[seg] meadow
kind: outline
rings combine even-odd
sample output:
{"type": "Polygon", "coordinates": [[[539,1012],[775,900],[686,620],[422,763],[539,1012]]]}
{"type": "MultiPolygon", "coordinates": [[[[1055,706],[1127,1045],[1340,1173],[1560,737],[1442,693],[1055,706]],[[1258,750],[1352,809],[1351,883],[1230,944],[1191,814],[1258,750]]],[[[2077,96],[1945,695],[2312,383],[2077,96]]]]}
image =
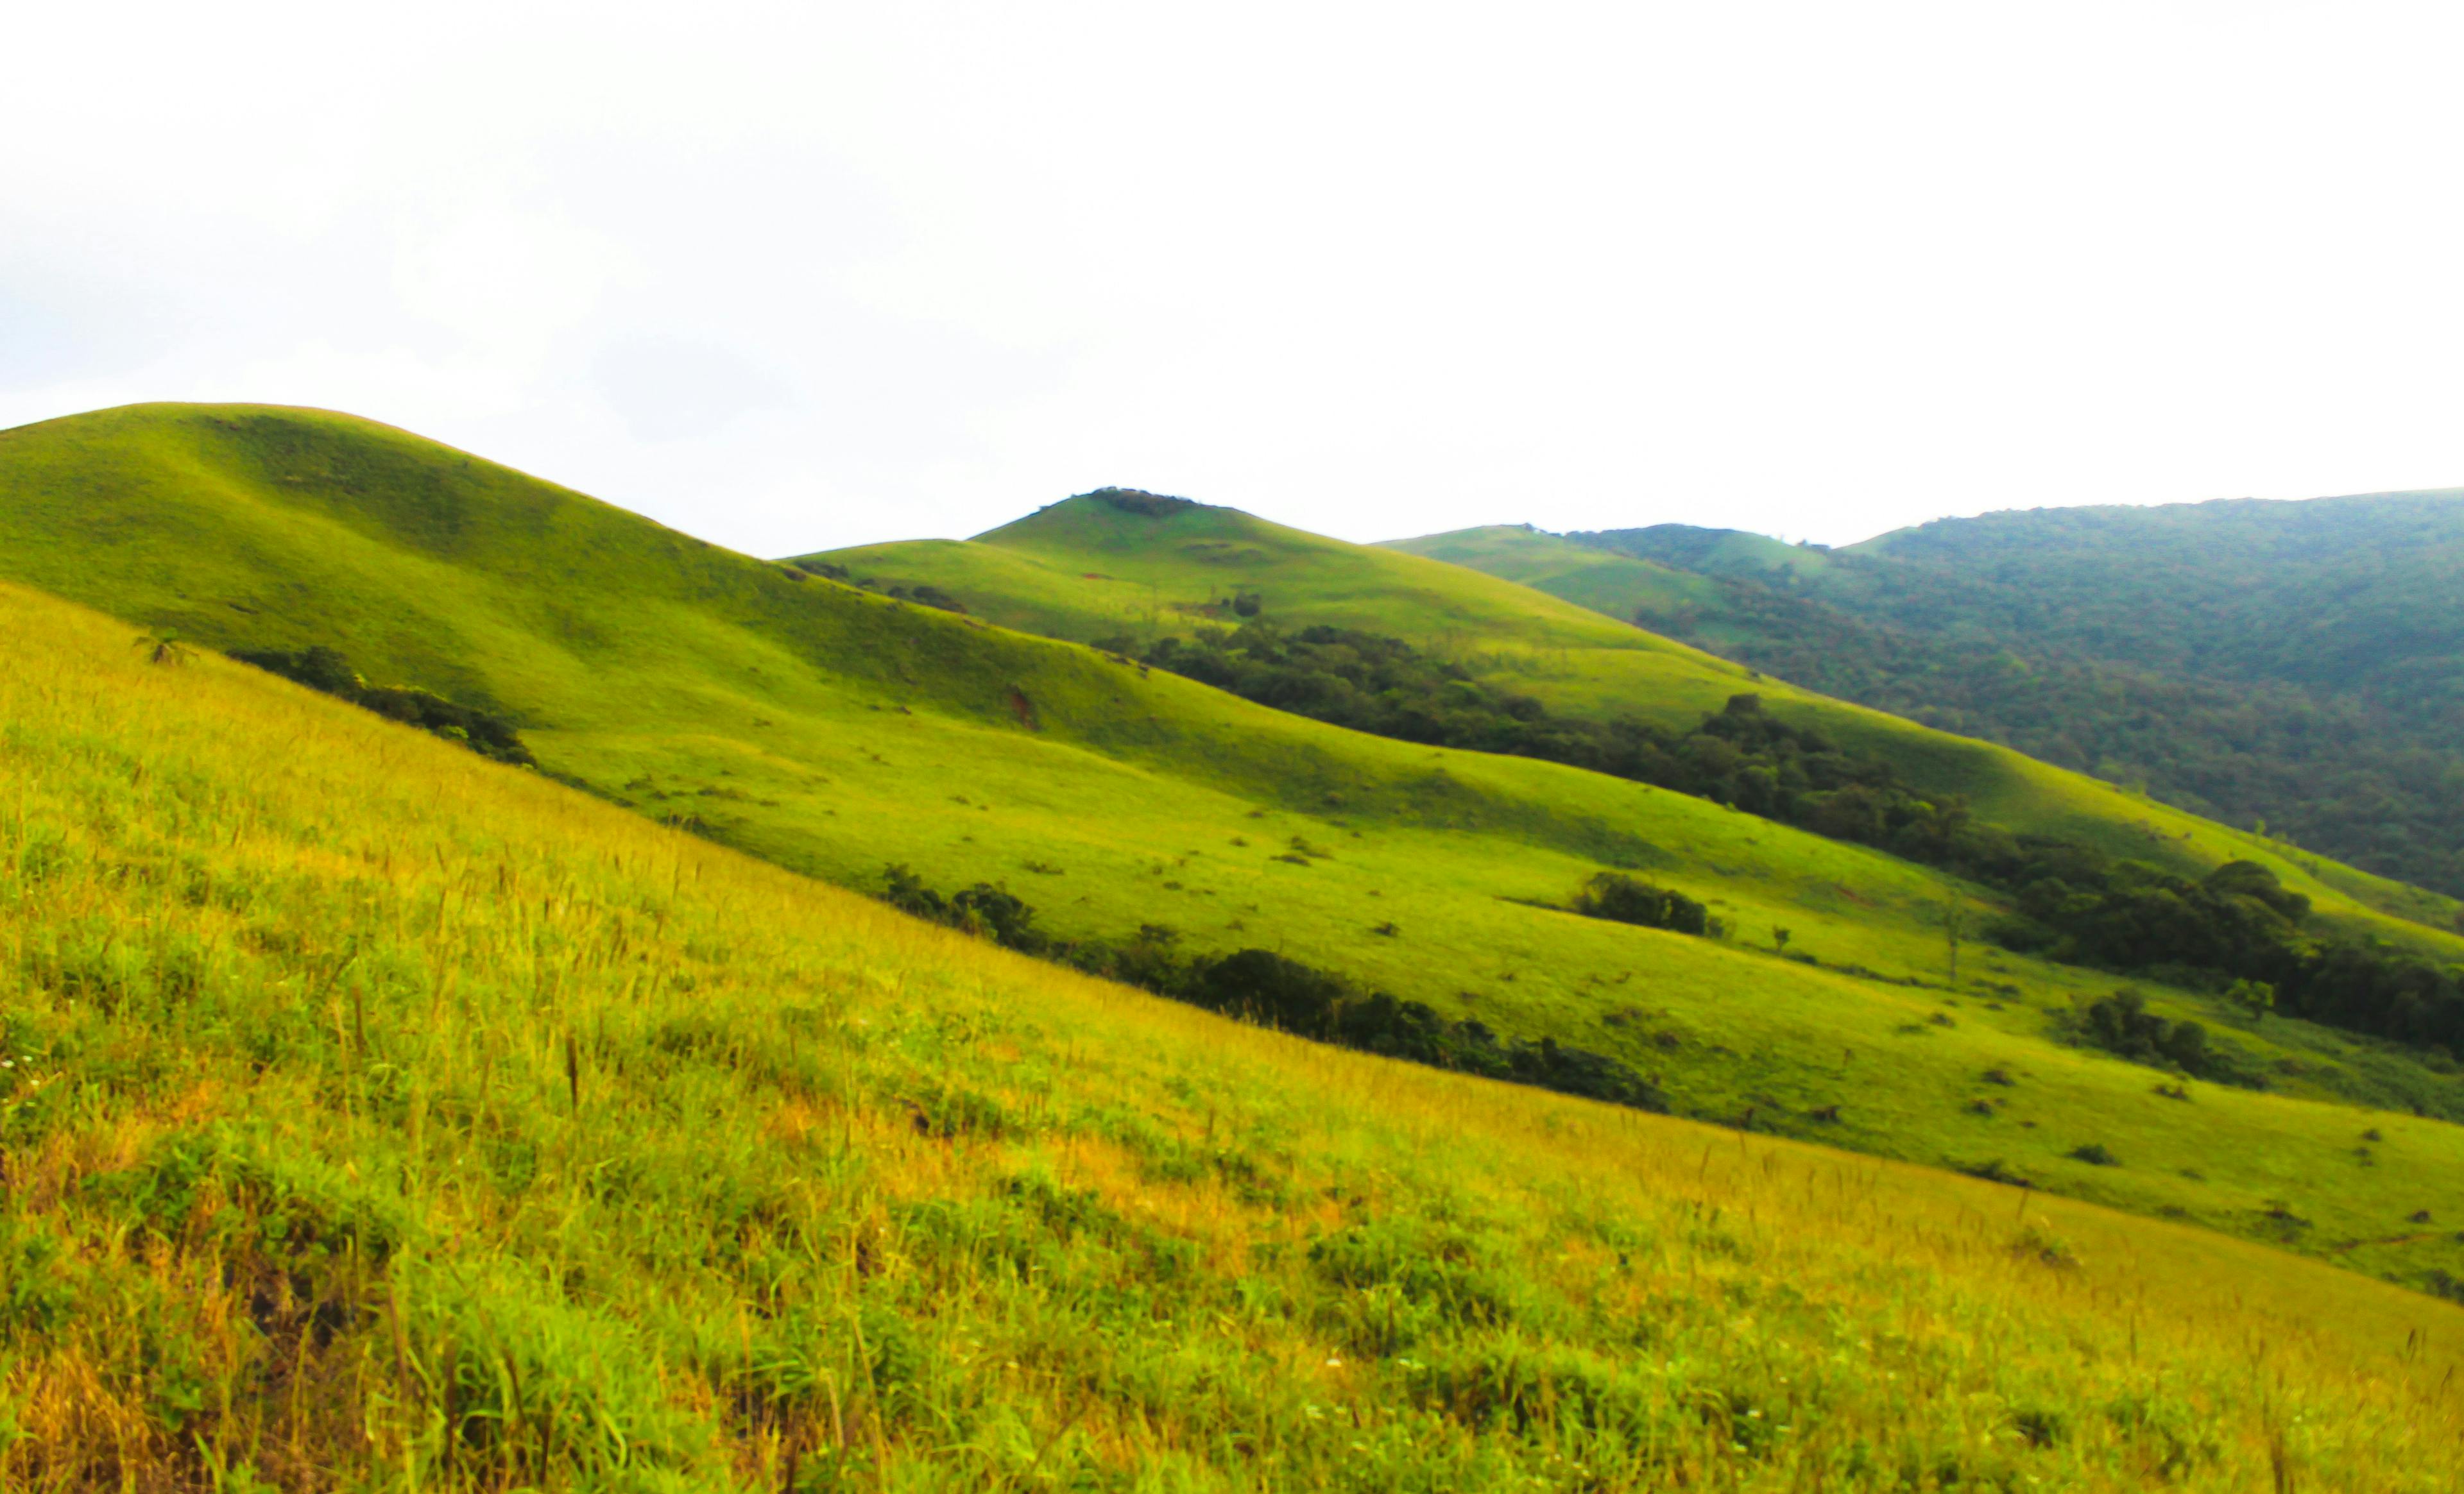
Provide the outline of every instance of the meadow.
{"type": "MultiPolygon", "coordinates": [[[[221,407],[142,407],[0,433],[0,572],[116,614],[128,633],[180,631],[199,648],[338,647],[377,683],[418,685],[514,718],[546,771],[606,801],[804,874],[869,890],[898,861],[939,889],[1002,881],[1063,937],[1121,937],[1153,923],[1198,953],[1269,948],[1518,1039],[1556,1038],[1644,1071],[1682,1114],[1945,1168],[1967,1168],[2266,1242],[2423,1287],[2464,1275],[2464,1131],[2429,1116],[2458,1113],[2464,1082],[2404,1052],[2281,1019],[2257,1024],[2208,999],[2153,990],[2156,1010],[2207,1022],[2269,1074],[2268,1093],[2189,1081],[2057,1041],[2073,1008],[2110,993],[2112,978],[1970,947],[1951,980],[1944,917],[1982,894],[1922,868],[1688,798],[1543,762],[1425,749],[1326,727],[1098,654],[722,551],[526,476],[347,417],[221,407]],[[1609,865],[1630,867],[1708,904],[1733,933],[1717,941],[1579,918],[1555,908],[1609,865]]],[[[2232,833],[2145,804],[2142,843],[2185,859],[2239,852],[2232,833]]],[[[1384,558],[1497,606],[1537,595],[1431,562],[1384,558]]],[[[1392,600],[1357,588],[1351,548],[1303,537],[1368,613],[1392,600]]],[[[2110,789],[2042,769],[2044,794],[2104,814],[2110,789]]],[[[2339,917],[2374,916],[2289,862],[2284,874],[2339,917]]],[[[1704,669],[1691,651],[1657,646],[1674,668],[1704,669]]]]}
{"type": "Polygon", "coordinates": [[[1024,960],[214,656],[150,665],[125,624],[12,585],[0,595],[0,1484],[33,1489],[1470,1488],[2446,1490],[2464,1478],[2454,1307],[2223,1236],[1929,1171],[1463,1078],[1307,1044],[1024,960]]]}

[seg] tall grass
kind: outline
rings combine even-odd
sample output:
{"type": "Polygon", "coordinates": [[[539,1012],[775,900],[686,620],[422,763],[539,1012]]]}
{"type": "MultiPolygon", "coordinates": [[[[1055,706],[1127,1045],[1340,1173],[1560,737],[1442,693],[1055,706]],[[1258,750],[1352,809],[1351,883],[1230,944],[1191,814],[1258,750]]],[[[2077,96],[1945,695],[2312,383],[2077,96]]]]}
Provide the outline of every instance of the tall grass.
{"type": "Polygon", "coordinates": [[[2234,1241],[2007,1190],[1318,1049],[1005,956],[220,661],[146,667],[118,625],[24,591],[0,594],[0,1484],[14,1488],[1699,1488],[2452,1489],[2461,1477],[2453,1307],[2234,1241]]]}

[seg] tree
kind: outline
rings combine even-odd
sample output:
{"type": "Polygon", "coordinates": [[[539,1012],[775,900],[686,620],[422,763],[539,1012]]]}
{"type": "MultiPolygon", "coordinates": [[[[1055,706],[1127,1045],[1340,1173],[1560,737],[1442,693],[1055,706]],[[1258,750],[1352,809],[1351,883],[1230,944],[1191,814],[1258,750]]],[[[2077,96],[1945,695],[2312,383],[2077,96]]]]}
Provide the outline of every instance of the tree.
{"type": "Polygon", "coordinates": [[[2275,987],[2268,982],[2251,979],[2237,979],[2225,993],[2227,1000],[2246,1013],[2254,1022],[2260,1022],[2275,1007],[2277,996],[2275,987]]]}

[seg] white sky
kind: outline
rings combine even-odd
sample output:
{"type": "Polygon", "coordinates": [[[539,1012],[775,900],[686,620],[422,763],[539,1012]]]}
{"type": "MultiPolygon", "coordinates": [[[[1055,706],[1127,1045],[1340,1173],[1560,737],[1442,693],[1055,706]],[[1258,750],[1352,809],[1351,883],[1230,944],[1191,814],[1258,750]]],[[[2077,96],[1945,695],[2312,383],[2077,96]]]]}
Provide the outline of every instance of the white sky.
{"type": "Polygon", "coordinates": [[[2015,506],[2318,494],[2464,483],[2464,7],[2210,0],[1436,5],[340,5],[14,6],[0,73],[0,426],[143,399],[252,400],[336,406],[413,428],[758,554],[978,530],[1105,482],[1177,493],[1359,540],[1502,521],[1564,529],[1686,520],[1841,542],[1931,516],[2015,506]]]}

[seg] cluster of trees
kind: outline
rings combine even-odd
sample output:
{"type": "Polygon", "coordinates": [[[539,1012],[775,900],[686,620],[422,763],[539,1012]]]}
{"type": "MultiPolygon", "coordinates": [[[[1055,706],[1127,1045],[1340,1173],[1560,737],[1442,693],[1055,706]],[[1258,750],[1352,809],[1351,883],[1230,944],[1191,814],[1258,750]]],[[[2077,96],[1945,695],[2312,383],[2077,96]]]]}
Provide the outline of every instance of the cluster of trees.
{"type": "Polygon", "coordinates": [[[1718,938],[1727,932],[1721,921],[1710,916],[1705,905],[1686,895],[1625,874],[1612,871],[1595,874],[1576,894],[1572,911],[1586,916],[1718,938]]]}
{"type": "Polygon", "coordinates": [[[350,667],[343,654],[326,646],[315,646],[302,651],[231,650],[230,657],[350,702],[400,723],[413,726],[460,743],[492,759],[519,765],[536,766],[533,755],[509,721],[416,688],[371,686],[350,667]]]}
{"type": "Polygon", "coordinates": [[[905,866],[885,868],[882,900],[912,914],[974,933],[1007,947],[1294,1035],[1426,1065],[1661,1111],[1667,1106],[1658,1088],[1614,1058],[1542,1039],[1535,1043],[1501,1038],[1476,1020],[1447,1020],[1424,1003],[1361,990],[1336,975],[1256,947],[1220,956],[1191,955],[1179,949],[1177,931],[1148,923],[1127,940],[1062,940],[1037,927],[1034,909],[1002,887],[981,882],[944,897],[905,866]]]}
{"type": "Polygon", "coordinates": [[[2090,1004],[2083,1013],[2082,1035],[2097,1045],[2135,1062],[2176,1068],[2194,1075],[2207,1075],[2211,1069],[2211,1052],[2206,1028],[2194,1021],[2172,1022],[2146,1011],[2144,996],[2125,988],[2090,1004]]]}
{"type": "Polygon", "coordinates": [[[2016,914],[1997,921],[1986,932],[2000,944],[2069,962],[2128,972],[2221,994],[2256,1018],[2274,1010],[2412,1044],[2464,1052],[2464,973],[2380,945],[2320,936],[2307,927],[2309,900],[2282,887],[2271,869],[2251,861],[2233,861],[2196,881],[2135,861],[2108,861],[2061,843],[2030,842],[2021,868],[2001,882],[2015,892],[2016,914]]]}

